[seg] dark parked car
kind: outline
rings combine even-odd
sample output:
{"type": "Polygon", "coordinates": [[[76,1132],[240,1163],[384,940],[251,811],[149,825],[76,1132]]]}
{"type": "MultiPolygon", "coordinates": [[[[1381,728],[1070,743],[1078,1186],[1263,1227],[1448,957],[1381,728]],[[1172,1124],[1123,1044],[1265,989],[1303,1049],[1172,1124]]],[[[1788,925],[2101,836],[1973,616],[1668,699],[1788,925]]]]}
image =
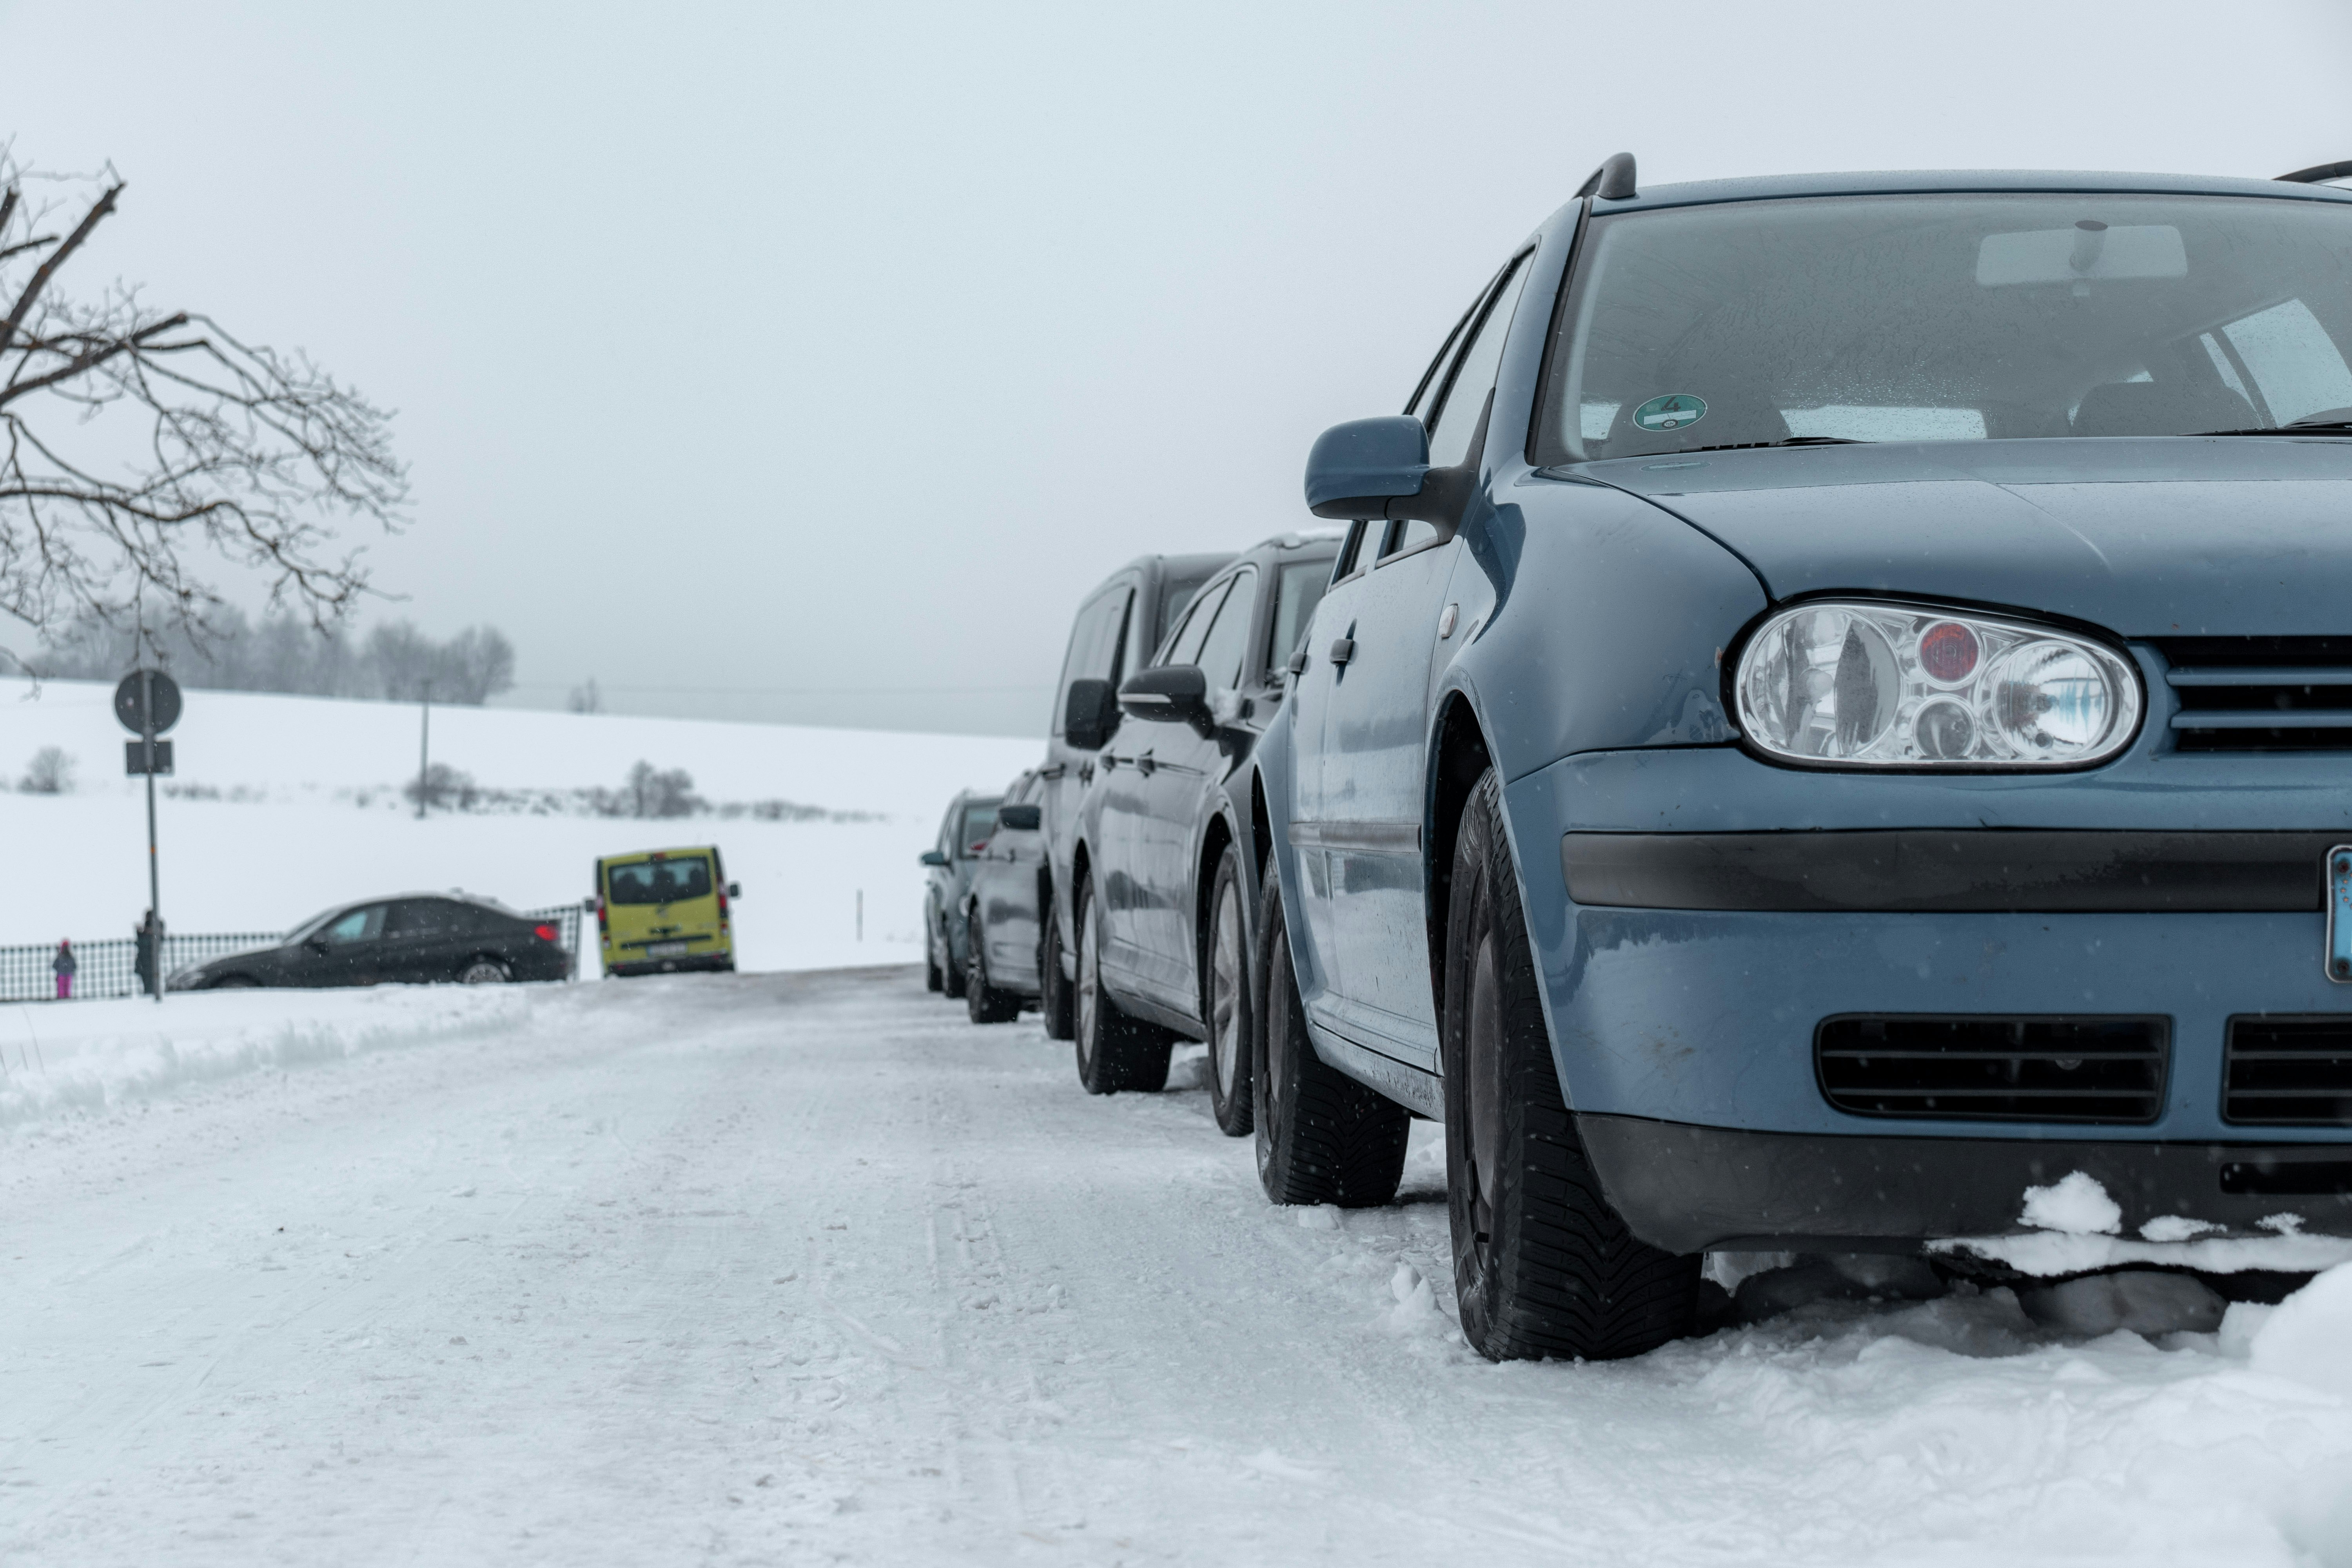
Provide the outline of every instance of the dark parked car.
{"type": "Polygon", "coordinates": [[[1084,803],[1097,774],[1096,756],[1120,724],[1116,691],[1120,681],[1148,656],[1205,581],[1232,557],[1223,554],[1142,556],[1114,573],[1085,598],[1076,616],[1057,685],[1046,755],[1038,774],[1047,786],[1041,800],[1052,880],[1051,907],[1045,912],[1044,1014],[1047,1035],[1060,1040],[1073,1037],[1076,934],[1071,918],[1073,878],[1084,874],[1086,853],[1079,836],[1084,803]]]}
{"type": "MultiPolygon", "coordinates": [[[[1336,531],[1269,539],[1233,560],[1199,591],[1149,660],[1117,690],[1125,721],[1092,760],[1093,785],[1082,797],[1076,831],[1076,1053],[1081,1083],[1097,1094],[1163,1084],[1173,1037],[1209,1042],[1213,1104],[1220,1127],[1236,1136],[1251,1130],[1248,1057],[1252,1016],[1246,984],[1255,900],[1266,845],[1264,814],[1253,815],[1248,788],[1252,752],[1283,700],[1288,665],[1327,584],[1340,537],[1336,531]]],[[[1064,738],[1074,746],[1088,738],[1074,715],[1064,738]]],[[[1087,706],[1082,682],[1074,687],[1073,715],[1087,706]]]]}
{"type": "Polygon", "coordinates": [[[562,946],[559,925],[517,913],[489,900],[457,894],[412,894],[339,907],[298,926],[280,945],[219,957],[178,970],[168,978],[170,990],[191,990],[259,986],[322,987],[454,982],[466,984],[562,980],[572,975],[575,956],[562,946]]]}
{"type": "Polygon", "coordinates": [[[1052,897],[1038,800],[1045,786],[1034,770],[1013,780],[997,808],[992,833],[972,861],[963,912],[968,954],[964,998],[972,1022],[984,1024],[1011,1021],[1041,997],[1044,946],[1041,915],[1052,897]]]}
{"type": "Polygon", "coordinates": [[[994,815],[1000,796],[966,790],[953,798],[944,815],[934,847],[919,857],[928,870],[924,910],[927,989],[962,997],[969,953],[963,917],[973,858],[993,830],[994,815]]]}
{"type": "Polygon", "coordinates": [[[1309,457],[1307,499],[1318,515],[1356,520],[1309,638],[1310,662],[1257,754],[1279,870],[1265,890],[1259,1168],[1278,1202],[1381,1203],[1395,1190],[1409,1110],[1444,1119],[1461,1327],[1488,1356],[1632,1354],[1689,1329],[1709,1248],[1907,1252],[1940,1237],[1996,1261],[2062,1178],[2096,1226],[2153,1243],[2352,1227],[2352,193],[2299,183],[2113,174],[1910,174],[1741,180],[1641,190],[1621,154],[1509,258],[1455,327],[1400,416],[1335,427],[1309,457]]]}

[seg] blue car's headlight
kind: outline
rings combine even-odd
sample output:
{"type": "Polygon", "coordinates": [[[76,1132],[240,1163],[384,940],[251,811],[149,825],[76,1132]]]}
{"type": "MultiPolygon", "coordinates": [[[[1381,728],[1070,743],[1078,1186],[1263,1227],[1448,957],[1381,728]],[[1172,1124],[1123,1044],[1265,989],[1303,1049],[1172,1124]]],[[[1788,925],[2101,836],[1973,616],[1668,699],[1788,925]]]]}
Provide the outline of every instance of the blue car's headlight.
{"type": "Polygon", "coordinates": [[[1813,602],[1774,614],[1759,626],[1741,654],[1734,679],[1738,723],[1749,742],[1769,755],[1801,762],[1851,766],[2003,768],[2082,766],[2116,754],[2136,733],[2142,708],[2139,676],[2128,659],[2096,641],[2027,623],[1929,607],[1855,602],[1813,602]]]}

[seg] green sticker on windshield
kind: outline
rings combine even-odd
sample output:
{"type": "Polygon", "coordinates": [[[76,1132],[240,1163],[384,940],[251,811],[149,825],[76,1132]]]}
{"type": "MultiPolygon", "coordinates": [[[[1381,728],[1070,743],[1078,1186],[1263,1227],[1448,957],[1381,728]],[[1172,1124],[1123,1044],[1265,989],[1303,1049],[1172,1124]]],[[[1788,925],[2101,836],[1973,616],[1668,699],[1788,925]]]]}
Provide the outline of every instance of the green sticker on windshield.
{"type": "Polygon", "coordinates": [[[1654,398],[1639,405],[1633,413],[1633,423],[1644,431],[1673,431],[1696,423],[1705,416],[1707,407],[1704,400],[1688,394],[1669,394],[1654,398]]]}

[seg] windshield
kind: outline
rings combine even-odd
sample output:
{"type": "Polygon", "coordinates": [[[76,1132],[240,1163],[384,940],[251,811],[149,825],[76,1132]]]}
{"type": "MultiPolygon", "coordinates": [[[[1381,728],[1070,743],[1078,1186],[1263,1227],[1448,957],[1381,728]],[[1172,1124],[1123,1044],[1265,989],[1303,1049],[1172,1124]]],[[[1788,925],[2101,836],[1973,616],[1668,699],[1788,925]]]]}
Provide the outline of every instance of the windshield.
{"type": "Polygon", "coordinates": [[[1538,465],[1814,437],[1879,441],[2083,436],[2152,436],[2276,426],[2328,415],[2352,419],[2352,206],[2312,200],[2090,195],[1807,197],[1597,216],[1563,321],[1571,336],[1554,363],[1536,447],[1538,465]]]}

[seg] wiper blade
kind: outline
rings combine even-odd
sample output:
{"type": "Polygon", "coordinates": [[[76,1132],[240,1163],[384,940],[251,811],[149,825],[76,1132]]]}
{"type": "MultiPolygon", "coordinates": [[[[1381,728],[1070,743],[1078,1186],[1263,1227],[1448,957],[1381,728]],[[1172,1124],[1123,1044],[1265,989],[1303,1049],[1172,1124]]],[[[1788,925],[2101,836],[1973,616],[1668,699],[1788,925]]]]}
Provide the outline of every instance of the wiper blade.
{"type": "Polygon", "coordinates": [[[1730,443],[1678,449],[1682,453],[1790,447],[1845,444],[1874,444],[1854,438],[1814,436],[1801,436],[1769,441],[1730,443]]]}
{"type": "Polygon", "coordinates": [[[2295,421],[2281,426],[2218,430],[2192,433],[2199,436],[2222,437],[2315,435],[2352,435],[2352,418],[2328,418],[2295,421]]]}

